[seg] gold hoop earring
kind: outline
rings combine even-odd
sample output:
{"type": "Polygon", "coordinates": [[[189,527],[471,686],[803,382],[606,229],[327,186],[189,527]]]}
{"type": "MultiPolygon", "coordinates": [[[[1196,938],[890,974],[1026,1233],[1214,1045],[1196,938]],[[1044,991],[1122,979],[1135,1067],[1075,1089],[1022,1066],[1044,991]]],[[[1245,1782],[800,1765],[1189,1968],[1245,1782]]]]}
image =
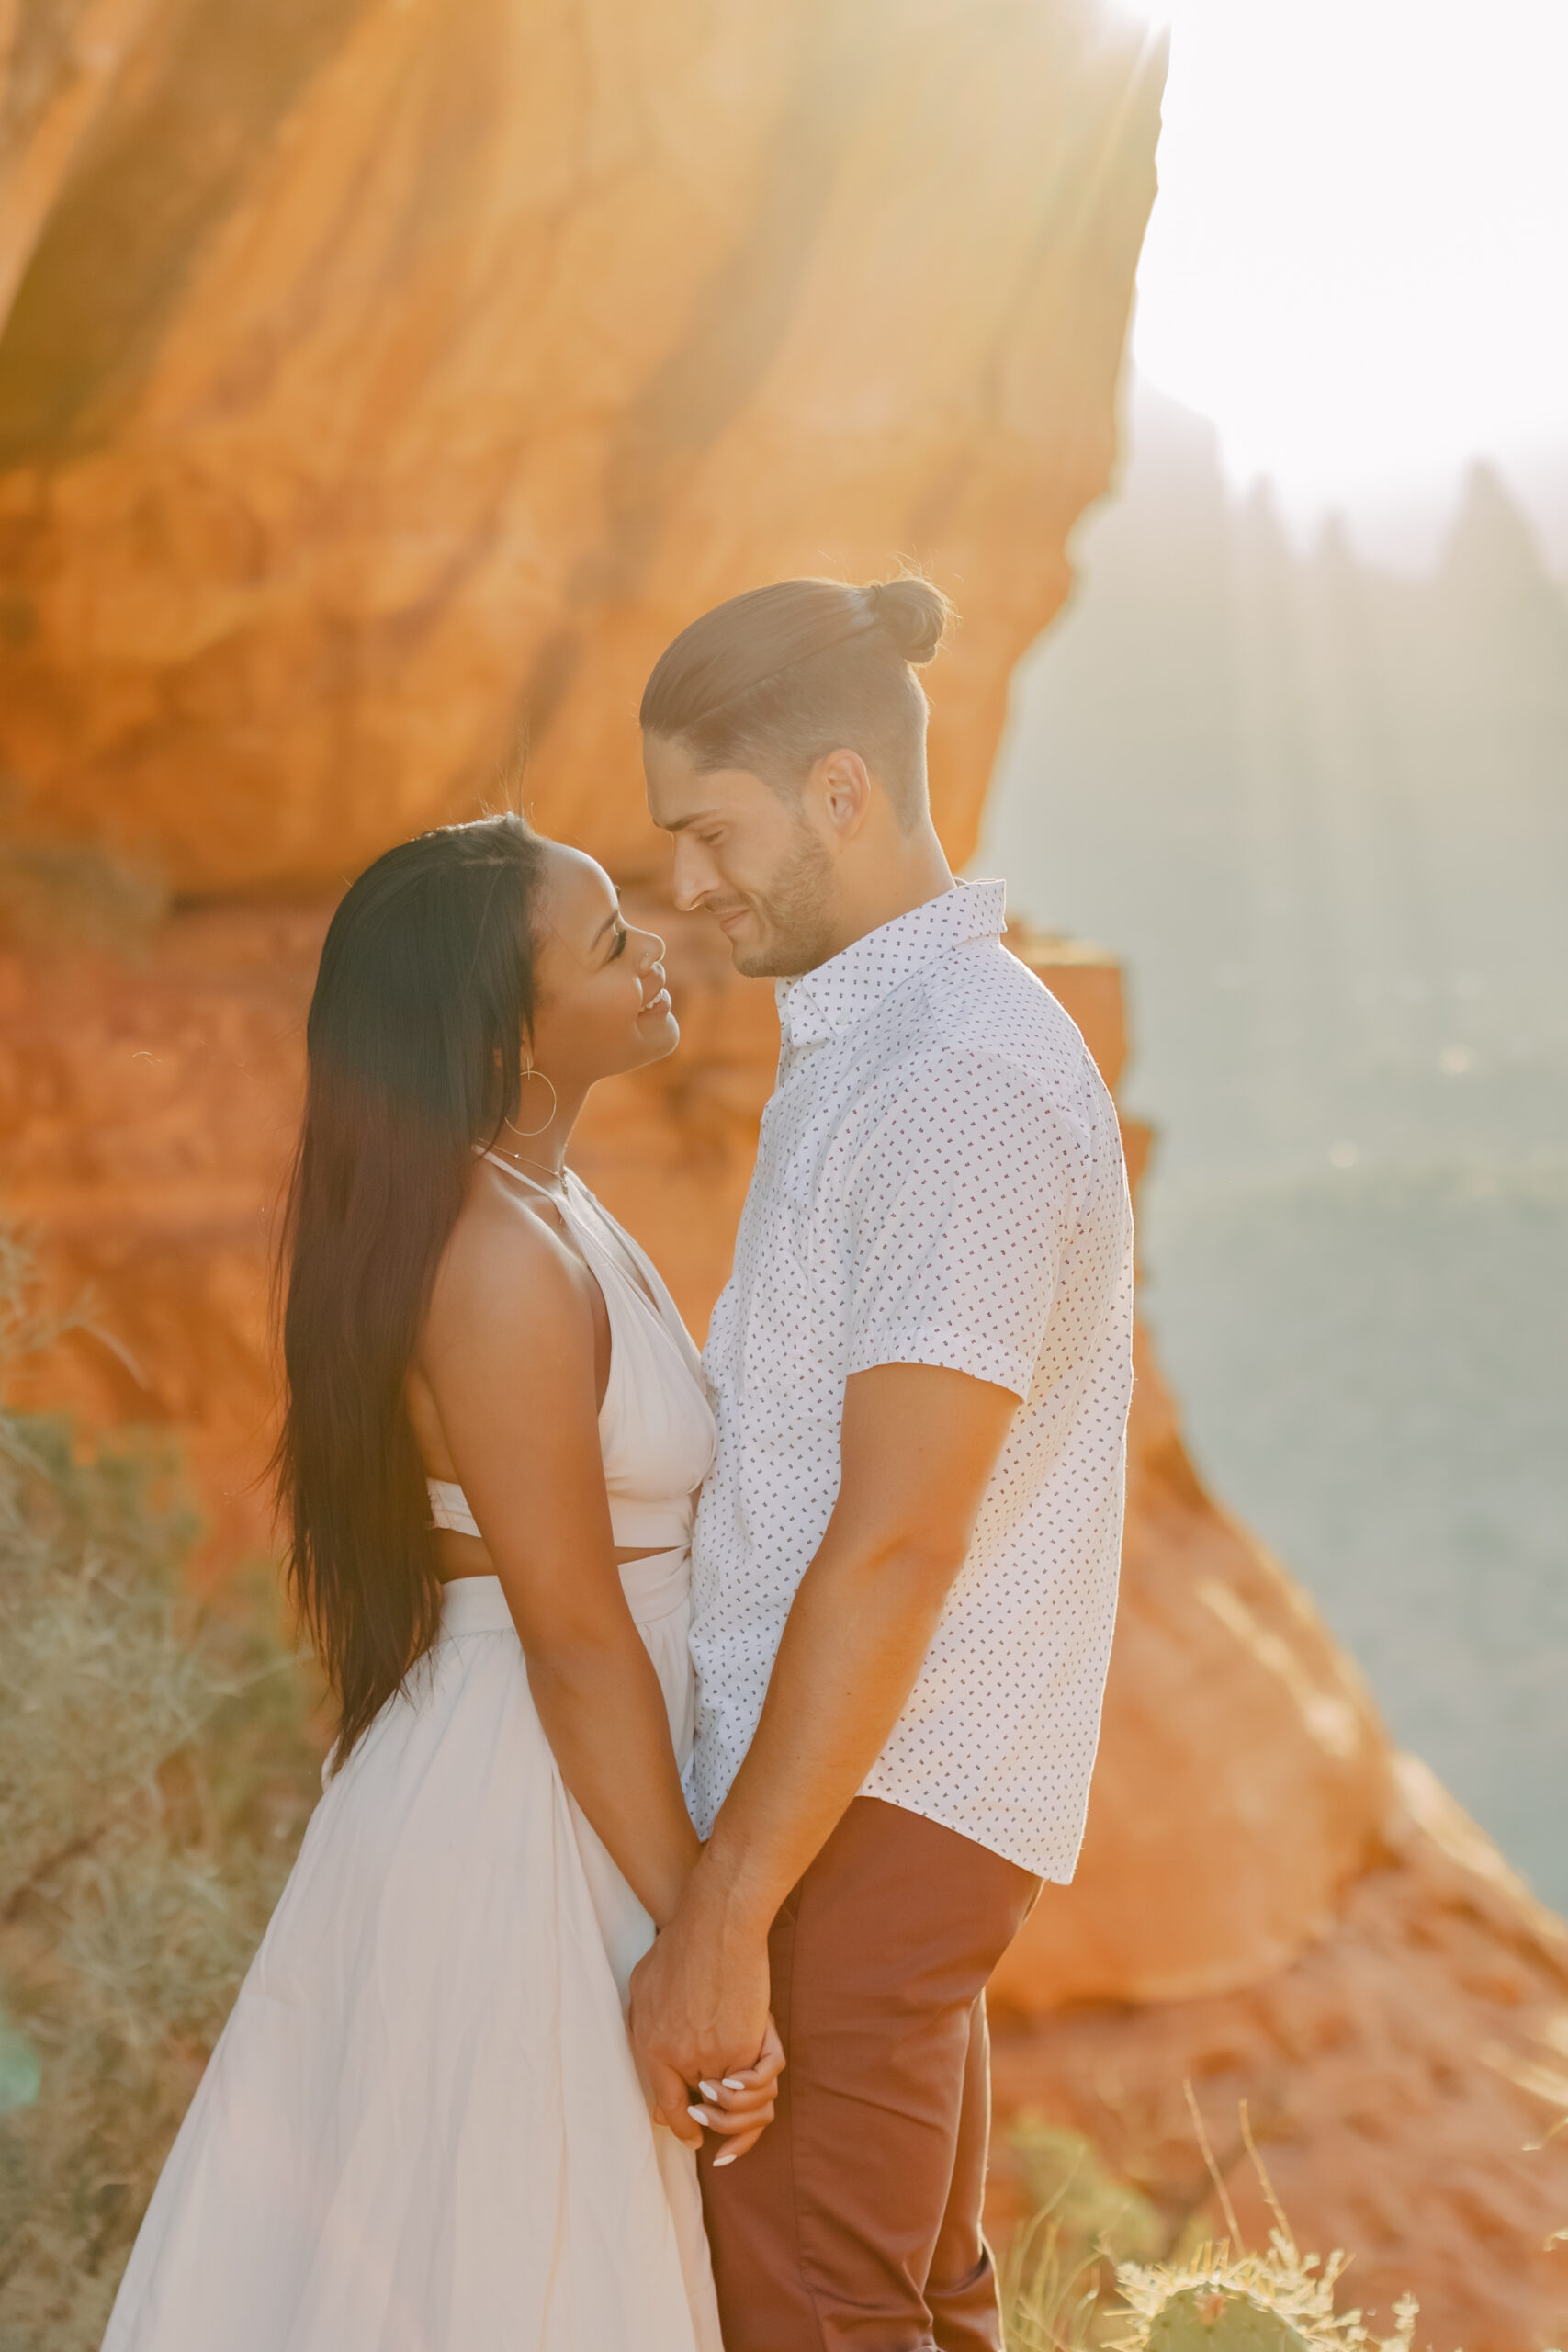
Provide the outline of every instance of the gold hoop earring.
{"type": "Polygon", "coordinates": [[[525,1067],[521,1074],[521,1082],[536,1079],[548,1088],[551,1097],[550,1108],[544,1122],[535,1128],[524,1129],[510,1118],[503,1119],[503,1124],[521,1138],[527,1139],[542,1135],[555,1120],[558,1105],[558,1098],[553,1083],[547,1075],[531,1063],[525,1067]]]}

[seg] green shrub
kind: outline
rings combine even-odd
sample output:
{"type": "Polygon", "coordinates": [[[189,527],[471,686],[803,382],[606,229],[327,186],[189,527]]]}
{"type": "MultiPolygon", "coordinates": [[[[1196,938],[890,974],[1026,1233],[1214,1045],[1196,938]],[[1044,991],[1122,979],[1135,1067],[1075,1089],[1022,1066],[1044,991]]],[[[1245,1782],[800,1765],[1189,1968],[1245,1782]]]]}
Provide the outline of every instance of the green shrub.
{"type": "Polygon", "coordinates": [[[1169,2227],[1144,2193],[1111,2171],[1098,2149],[1081,2133],[1025,2111],[1008,2134],[1010,2151],[1027,2185],[1036,2215],[1032,2223],[1014,2234],[1002,2264],[1001,2285],[1009,2352],[1046,2352],[1098,2343],[1115,2289],[1116,2266],[1122,2262],[1147,2260],[1166,2252],[1169,2227]]]}
{"type": "MultiPolygon", "coordinates": [[[[287,1873],[319,1784],[319,1753],[308,1734],[313,1684],[263,1605],[199,1615],[183,1592],[181,1570],[197,1530],[167,1450],[149,1441],[81,1447],[65,1423],[0,1411],[0,2352],[86,2352],[98,2342],[120,2270],[164,2154],[287,1873]]],[[[0,1347],[12,1358],[28,1343],[26,1262],[15,1246],[0,1239],[0,1347]]]]}

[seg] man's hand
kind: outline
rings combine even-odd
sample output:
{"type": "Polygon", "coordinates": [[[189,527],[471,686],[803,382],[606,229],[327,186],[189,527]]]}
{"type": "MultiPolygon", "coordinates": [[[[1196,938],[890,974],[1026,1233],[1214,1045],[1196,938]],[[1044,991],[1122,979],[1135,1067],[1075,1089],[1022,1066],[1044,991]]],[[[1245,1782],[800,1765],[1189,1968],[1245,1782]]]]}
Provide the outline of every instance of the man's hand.
{"type": "MultiPolygon", "coordinates": [[[[721,2099],[727,2077],[765,2094],[771,2116],[772,2086],[784,2063],[769,2013],[767,1923],[739,1916],[721,1891],[703,1883],[700,1865],[677,1912],[633,1973],[629,2018],[633,2042],[652,2090],[656,2116],[690,2147],[701,2145],[703,2124],[688,2112],[700,2090],[707,2115],[741,2111],[744,2104],[736,2089],[721,2099]]],[[[740,2128],[750,2147],[762,2126],[750,2113],[740,2128]]]]}

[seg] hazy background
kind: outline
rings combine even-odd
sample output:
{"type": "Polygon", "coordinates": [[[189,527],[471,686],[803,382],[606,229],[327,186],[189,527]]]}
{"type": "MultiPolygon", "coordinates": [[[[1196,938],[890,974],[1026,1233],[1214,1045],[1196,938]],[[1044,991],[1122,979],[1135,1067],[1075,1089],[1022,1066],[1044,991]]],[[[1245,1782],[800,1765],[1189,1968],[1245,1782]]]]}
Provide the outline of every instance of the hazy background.
{"type": "Polygon", "coordinates": [[[1020,673],[978,869],[1004,872],[1020,912],[1112,945],[1130,966],[1135,1051],[1126,1095],[1161,1131],[1141,1234],[1154,1320],[1202,1465],[1218,1490],[1306,1580],[1368,1672],[1397,1737],[1422,1752],[1546,1897],[1568,1907],[1568,218],[1552,123],[1568,69],[1568,10],[1503,0],[1496,9],[1195,0],[1176,8],[1158,198],[1142,273],[1122,488],[1079,532],[1076,600],[1020,673]]]}

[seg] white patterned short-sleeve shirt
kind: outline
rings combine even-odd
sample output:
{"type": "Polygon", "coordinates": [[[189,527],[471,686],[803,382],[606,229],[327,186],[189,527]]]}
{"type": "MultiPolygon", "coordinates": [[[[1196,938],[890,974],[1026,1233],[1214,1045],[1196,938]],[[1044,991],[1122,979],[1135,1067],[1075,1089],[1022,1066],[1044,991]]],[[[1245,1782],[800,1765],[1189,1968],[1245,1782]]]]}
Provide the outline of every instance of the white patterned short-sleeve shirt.
{"type": "Polygon", "coordinates": [[[778,1085],[765,1113],[731,1278],[716,1307],[704,1361],[718,1429],[718,1459],[700,1498],[694,1547],[694,1646],[699,1713],[688,1787],[699,1832],[706,1837],[755,1731],[789,1607],[827,1528],[839,1490],[844,1383],[856,1373],[895,1362],[945,1366],[1010,1390],[1021,1399],[917,1684],[862,1792],[930,1817],[1049,1880],[1070,1879],[1081,1841],[1116,1604],[1132,1362],[1132,1221],[1114,1107],[1075,1025],[1051,995],[1002,945],[1004,887],[964,883],[861,939],[810,974],[777,984],[782,1036],[778,1085]]]}

